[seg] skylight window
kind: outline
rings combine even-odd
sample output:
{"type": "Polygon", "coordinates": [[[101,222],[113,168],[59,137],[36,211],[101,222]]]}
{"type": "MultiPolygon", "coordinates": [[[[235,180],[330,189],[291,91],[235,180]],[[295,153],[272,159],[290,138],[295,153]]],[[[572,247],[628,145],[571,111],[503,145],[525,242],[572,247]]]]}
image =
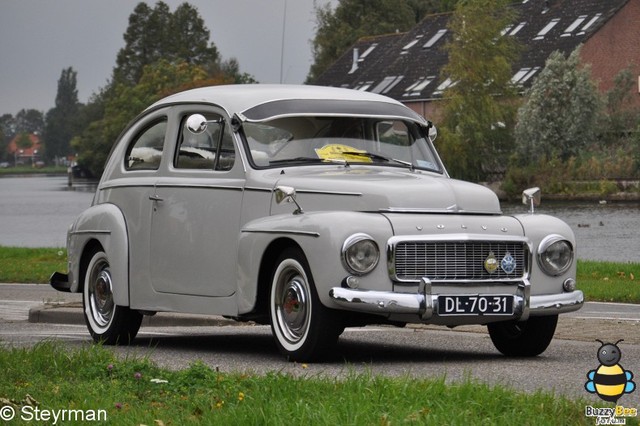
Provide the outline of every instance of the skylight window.
{"type": "Polygon", "coordinates": [[[378,44],[377,43],[373,43],[372,45],[368,47],[366,51],[361,55],[360,56],[358,60],[361,61],[362,61],[376,48],[378,44]]]}
{"type": "Polygon", "coordinates": [[[441,29],[436,32],[436,34],[423,45],[423,48],[430,48],[436,43],[447,33],[447,29],[441,29]]]}
{"type": "Polygon", "coordinates": [[[424,89],[433,81],[435,80],[435,76],[424,77],[419,79],[415,82],[405,89],[405,92],[403,96],[419,96],[424,89]]]}
{"type": "Polygon", "coordinates": [[[433,94],[435,95],[439,95],[443,93],[446,89],[454,85],[455,83],[449,78],[448,78],[438,86],[436,90],[433,94]]]}
{"type": "Polygon", "coordinates": [[[530,68],[522,68],[512,77],[511,82],[515,84],[517,84],[530,70],[530,68]]]}
{"type": "Polygon", "coordinates": [[[380,83],[371,90],[371,92],[376,93],[381,93],[386,94],[391,90],[402,80],[404,76],[388,76],[383,79],[380,83]]]}
{"type": "Polygon", "coordinates": [[[356,90],[363,91],[367,91],[369,88],[373,83],[373,81],[362,82],[361,80],[354,88],[356,90]]]}
{"type": "Polygon", "coordinates": [[[535,40],[541,40],[545,38],[543,37],[547,34],[557,25],[560,20],[561,19],[557,18],[550,21],[537,35],[534,39],[535,40]]]}
{"type": "Polygon", "coordinates": [[[563,34],[561,35],[564,37],[571,36],[574,31],[586,20],[587,16],[588,15],[581,15],[581,16],[577,18],[574,22],[565,29],[563,34]]]}
{"type": "Polygon", "coordinates": [[[407,53],[405,52],[419,42],[419,40],[423,37],[422,35],[418,35],[417,37],[402,48],[403,52],[401,53],[407,53]]]}
{"type": "Polygon", "coordinates": [[[508,34],[511,36],[513,36],[517,34],[526,24],[526,22],[521,22],[508,34]]]}
{"type": "Polygon", "coordinates": [[[534,74],[540,70],[540,67],[536,67],[532,68],[526,67],[527,68],[522,68],[512,77],[511,82],[514,84],[518,84],[522,85],[531,78],[534,74]]]}
{"type": "Polygon", "coordinates": [[[586,24],[583,26],[578,34],[579,35],[580,35],[584,34],[586,30],[590,28],[602,15],[601,13],[598,13],[586,24]]]}

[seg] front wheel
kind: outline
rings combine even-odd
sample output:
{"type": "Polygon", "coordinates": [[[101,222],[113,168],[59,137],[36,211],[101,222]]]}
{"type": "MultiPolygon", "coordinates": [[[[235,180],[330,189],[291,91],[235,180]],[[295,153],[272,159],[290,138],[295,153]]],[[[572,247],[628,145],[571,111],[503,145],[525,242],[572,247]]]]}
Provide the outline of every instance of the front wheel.
{"type": "Polygon", "coordinates": [[[83,305],[84,315],[88,330],[95,341],[110,345],[121,343],[128,344],[134,339],[141,325],[142,316],[139,312],[131,310],[129,307],[116,305],[113,296],[113,284],[109,261],[105,251],[96,251],[89,262],[85,276],[83,290],[83,305]]]}
{"type": "Polygon", "coordinates": [[[292,361],[314,361],[322,359],[335,347],[337,340],[343,329],[339,311],[333,311],[323,306],[317,295],[313,280],[306,259],[299,249],[286,249],[276,262],[272,275],[270,297],[270,311],[271,327],[279,350],[292,361]]]}
{"type": "Polygon", "coordinates": [[[517,321],[490,323],[488,326],[489,335],[495,347],[503,354],[507,356],[518,357],[531,357],[536,356],[544,352],[550,343],[554,335],[558,319],[558,315],[531,317],[526,321],[519,322],[517,321]]]}

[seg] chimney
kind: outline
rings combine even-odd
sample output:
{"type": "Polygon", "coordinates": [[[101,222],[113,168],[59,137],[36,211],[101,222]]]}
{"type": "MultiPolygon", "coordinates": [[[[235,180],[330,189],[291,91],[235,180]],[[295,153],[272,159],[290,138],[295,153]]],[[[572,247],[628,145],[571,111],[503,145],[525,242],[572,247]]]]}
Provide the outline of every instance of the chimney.
{"type": "Polygon", "coordinates": [[[352,66],[349,72],[349,74],[351,74],[355,72],[358,68],[359,56],[359,50],[358,48],[354,48],[353,51],[353,61],[352,66]]]}

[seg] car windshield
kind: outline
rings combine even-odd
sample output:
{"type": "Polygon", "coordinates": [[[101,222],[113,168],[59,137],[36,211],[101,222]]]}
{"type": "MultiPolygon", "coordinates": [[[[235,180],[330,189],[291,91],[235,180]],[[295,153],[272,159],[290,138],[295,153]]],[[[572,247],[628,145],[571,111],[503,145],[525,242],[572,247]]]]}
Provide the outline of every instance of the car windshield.
{"type": "Polygon", "coordinates": [[[253,165],[258,168],[280,167],[289,165],[330,164],[334,163],[353,164],[370,164],[428,170],[441,173],[442,169],[431,144],[427,139],[426,129],[418,124],[409,120],[362,117],[322,117],[304,116],[295,117],[287,116],[259,122],[245,122],[242,127],[253,165]]]}

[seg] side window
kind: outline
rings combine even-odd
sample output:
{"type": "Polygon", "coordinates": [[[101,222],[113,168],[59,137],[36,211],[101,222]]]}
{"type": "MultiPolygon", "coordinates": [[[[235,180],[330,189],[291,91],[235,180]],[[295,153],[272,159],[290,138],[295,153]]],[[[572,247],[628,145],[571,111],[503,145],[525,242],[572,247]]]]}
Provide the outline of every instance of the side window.
{"type": "Polygon", "coordinates": [[[158,170],[161,161],[167,124],[166,118],[152,124],[139,133],[130,143],[125,156],[125,170],[158,170]]]}
{"type": "Polygon", "coordinates": [[[205,131],[199,134],[195,134],[188,130],[186,124],[187,115],[183,118],[182,123],[179,142],[174,167],[182,169],[202,169],[224,171],[231,170],[235,161],[235,150],[232,138],[228,128],[228,124],[217,115],[213,114],[205,114],[205,117],[208,121],[207,127],[205,131]]]}

